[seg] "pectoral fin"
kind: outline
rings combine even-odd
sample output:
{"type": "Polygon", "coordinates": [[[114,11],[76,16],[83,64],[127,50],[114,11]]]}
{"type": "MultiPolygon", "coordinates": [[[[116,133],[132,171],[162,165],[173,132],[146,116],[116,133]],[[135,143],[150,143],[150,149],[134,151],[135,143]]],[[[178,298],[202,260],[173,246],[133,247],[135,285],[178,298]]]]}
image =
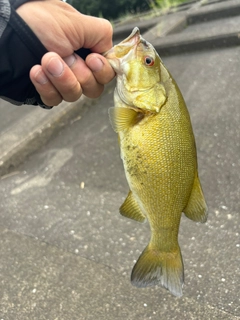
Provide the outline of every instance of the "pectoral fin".
{"type": "Polygon", "coordinates": [[[207,219],[207,207],[202,190],[198,176],[197,172],[196,174],[192,190],[189,200],[187,205],[183,211],[188,218],[195,221],[204,223],[207,219]]]}
{"type": "Polygon", "coordinates": [[[124,216],[137,221],[140,222],[144,222],[146,218],[145,217],[140,208],[131,191],[129,191],[129,193],[126,199],[120,208],[120,213],[124,216]]]}
{"type": "Polygon", "coordinates": [[[118,133],[118,132],[123,131],[134,125],[140,121],[144,116],[144,114],[140,112],[136,112],[136,111],[130,108],[124,107],[111,107],[113,108],[109,108],[109,115],[110,121],[114,131],[118,133]]]}

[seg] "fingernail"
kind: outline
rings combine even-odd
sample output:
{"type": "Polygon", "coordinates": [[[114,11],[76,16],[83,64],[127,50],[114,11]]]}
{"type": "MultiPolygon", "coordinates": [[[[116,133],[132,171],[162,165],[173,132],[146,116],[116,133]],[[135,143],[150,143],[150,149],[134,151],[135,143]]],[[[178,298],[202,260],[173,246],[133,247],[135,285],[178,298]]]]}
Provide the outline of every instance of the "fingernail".
{"type": "Polygon", "coordinates": [[[52,58],[48,64],[47,69],[49,73],[56,77],[60,76],[63,72],[64,68],[64,66],[61,60],[57,58],[52,58]]]}
{"type": "Polygon", "coordinates": [[[68,66],[71,67],[74,63],[76,60],[76,58],[74,54],[73,54],[69,56],[64,58],[63,59],[68,66]]]}
{"type": "Polygon", "coordinates": [[[91,59],[89,62],[89,66],[91,70],[91,71],[96,72],[101,71],[103,67],[104,64],[103,64],[102,60],[98,58],[93,58],[95,59],[91,59]]]}
{"type": "Polygon", "coordinates": [[[42,85],[47,83],[48,81],[48,79],[45,75],[42,70],[39,70],[35,75],[35,81],[42,85]]]}

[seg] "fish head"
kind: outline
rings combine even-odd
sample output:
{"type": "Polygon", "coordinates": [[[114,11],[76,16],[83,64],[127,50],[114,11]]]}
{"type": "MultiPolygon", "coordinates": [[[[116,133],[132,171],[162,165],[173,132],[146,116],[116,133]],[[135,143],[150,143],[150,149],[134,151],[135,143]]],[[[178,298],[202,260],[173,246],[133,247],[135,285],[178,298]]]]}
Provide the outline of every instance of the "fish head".
{"type": "Polygon", "coordinates": [[[153,46],[142,37],[138,28],[136,27],[128,37],[105,53],[104,55],[107,59],[117,75],[117,85],[116,89],[119,97],[123,102],[129,106],[139,109],[157,112],[160,110],[161,106],[166,99],[166,96],[164,88],[161,82],[161,59],[153,46]]]}

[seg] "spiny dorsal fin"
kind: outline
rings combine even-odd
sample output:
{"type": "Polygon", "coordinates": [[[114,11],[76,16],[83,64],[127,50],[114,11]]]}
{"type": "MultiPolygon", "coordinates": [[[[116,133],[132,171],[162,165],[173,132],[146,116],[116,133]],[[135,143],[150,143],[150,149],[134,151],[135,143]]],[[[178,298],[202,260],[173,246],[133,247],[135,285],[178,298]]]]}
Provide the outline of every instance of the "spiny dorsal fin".
{"type": "Polygon", "coordinates": [[[207,219],[207,207],[202,190],[199,179],[197,173],[196,173],[191,194],[187,205],[184,209],[183,211],[188,218],[194,221],[205,223],[207,219]]]}
{"type": "Polygon", "coordinates": [[[113,107],[109,108],[109,113],[110,121],[114,131],[118,133],[118,132],[123,131],[133,125],[137,122],[138,114],[139,113],[130,108],[120,107],[113,107]]]}
{"type": "Polygon", "coordinates": [[[126,199],[120,208],[120,213],[124,216],[137,221],[140,222],[144,222],[146,218],[142,212],[137,202],[134,198],[132,191],[129,191],[129,193],[126,199]]]}

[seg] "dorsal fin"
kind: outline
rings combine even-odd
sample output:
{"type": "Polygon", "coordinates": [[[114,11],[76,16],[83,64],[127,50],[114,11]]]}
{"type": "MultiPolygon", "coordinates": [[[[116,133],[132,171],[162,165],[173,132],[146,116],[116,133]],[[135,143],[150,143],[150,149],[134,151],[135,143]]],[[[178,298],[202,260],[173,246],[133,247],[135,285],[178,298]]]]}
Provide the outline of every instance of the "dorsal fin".
{"type": "Polygon", "coordinates": [[[139,113],[134,110],[130,108],[122,107],[112,107],[110,108],[109,109],[109,113],[110,121],[114,131],[118,133],[118,132],[123,131],[131,126],[132,126],[138,122],[139,113]]]}

